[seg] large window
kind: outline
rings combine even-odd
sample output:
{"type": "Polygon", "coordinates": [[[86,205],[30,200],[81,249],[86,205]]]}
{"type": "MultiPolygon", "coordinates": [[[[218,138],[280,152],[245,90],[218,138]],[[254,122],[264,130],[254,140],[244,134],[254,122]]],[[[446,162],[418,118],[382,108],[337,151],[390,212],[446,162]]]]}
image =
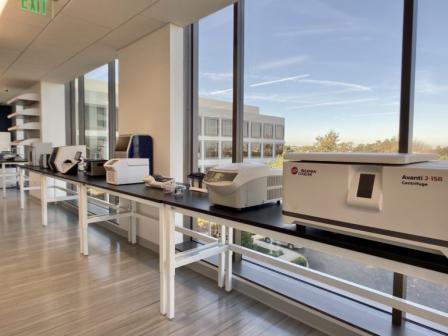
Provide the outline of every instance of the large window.
{"type": "MultiPolygon", "coordinates": [[[[259,107],[260,114],[284,118],[286,144],[291,151],[381,151],[394,152],[398,150],[397,140],[399,120],[399,100],[401,65],[401,48],[403,1],[391,1],[387,0],[363,1],[354,0],[336,1],[285,0],[281,1],[247,0],[245,12],[245,103],[259,107]]],[[[276,126],[275,139],[283,139],[282,124],[276,126]]],[[[270,129],[265,126],[264,137],[272,138],[270,129]]]]}
{"type": "MultiPolygon", "coordinates": [[[[443,159],[448,159],[448,137],[443,130],[445,113],[448,106],[448,87],[446,61],[448,50],[443,42],[445,32],[448,28],[443,16],[448,10],[448,2],[444,0],[419,1],[417,21],[416,67],[407,62],[403,38],[410,32],[408,20],[404,21],[405,0],[336,1],[330,0],[247,0],[241,3],[245,7],[243,16],[244,32],[235,31],[234,47],[245,46],[242,54],[232,47],[232,12],[229,7],[202,20],[214,35],[199,34],[200,114],[201,99],[208,98],[215,109],[211,116],[220,119],[221,135],[228,134],[223,121],[230,118],[222,110],[230,110],[243,119],[243,140],[232,133],[233,142],[221,142],[221,160],[232,150],[242,149],[244,160],[263,162],[274,168],[283,168],[283,155],[289,151],[314,152],[401,152],[408,141],[400,130],[400,117],[412,116],[412,108],[406,110],[406,97],[411,97],[411,105],[415,101],[414,126],[409,133],[414,135],[413,148],[415,152],[435,152],[443,159]],[[239,81],[232,82],[232,77],[239,74],[239,69],[244,69],[243,77],[244,93],[242,111],[232,111],[232,92],[238,90],[239,81]],[[415,71],[415,83],[408,81],[405,73],[415,71]],[[203,71],[205,64],[209,65],[208,71],[203,71]],[[232,70],[231,60],[236,60],[232,70]],[[203,67],[201,59],[207,59],[203,67]]],[[[237,243],[255,250],[387,293],[392,293],[393,277],[392,272],[331,255],[244,232],[237,243]]],[[[410,300],[448,312],[447,287],[412,278],[407,283],[407,296],[410,300]]],[[[402,130],[408,126],[401,122],[402,130]]]]}
{"type": "Polygon", "coordinates": [[[70,118],[67,119],[71,133],[69,144],[85,144],[87,148],[87,157],[91,159],[108,159],[113,151],[118,130],[117,116],[118,108],[118,87],[119,83],[118,74],[119,66],[118,59],[112,62],[99,67],[73,80],[67,84],[70,89],[70,118]],[[113,91],[108,88],[115,88],[113,91]]]}
{"type": "Polygon", "coordinates": [[[413,148],[415,152],[435,152],[443,159],[448,159],[448,138],[446,128],[448,121],[448,69],[447,65],[448,49],[445,42],[448,29],[448,22],[445,17],[448,12],[448,0],[432,0],[430,1],[420,1],[418,11],[418,22],[416,52],[415,99],[414,137],[413,148]]]}
{"type": "Polygon", "coordinates": [[[200,145],[205,143],[204,154],[198,158],[198,170],[204,171],[212,164],[216,164],[216,160],[230,160],[232,151],[231,147],[228,142],[222,142],[223,138],[227,139],[232,136],[232,91],[233,67],[232,63],[233,41],[233,6],[229,6],[203,19],[198,22],[199,35],[198,44],[198,93],[199,97],[198,108],[198,117],[203,120],[204,128],[203,133],[198,135],[200,145]],[[217,145],[220,141],[222,144],[221,157],[217,145]],[[208,161],[213,159],[213,163],[208,161]]]}
{"type": "MultiPolygon", "coordinates": [[[[252,143],[250,159],[263,157],[263,161],[276,168],[282,168],[282,157],[274,158],[274,147],[279,155],[283,155],[283,146],[292,151],[369,151],[398,152],[398,144],[402,33],[403,1],[362,1],[354,0],[336,1],[286,0],[280,1],[258,0],[246,0],[245,4],[244,69],[244,103],[257,109],[253,112],[245,111],[245,118],[252,120],[251,138],[263,138],[263,145],[252,143]]],[[[392,273],[376,269],[326,254],[242,232],[242,244],[249,248],[383,291],[392,293],[392,273]]]]}
{"type": "Polygon", "coordinates": [[[109,105],[108,100],[109,96],[108,91],[108,82],[109,78],[108,71],[108,65],[106,64],[88,73],[84,77],[85,117],[85,143],[87,147],[87,157],[94,159],[107,159],[109,151],[108,142],[109,144],[109,130],[108,126],[109,112],[109,105]]]}

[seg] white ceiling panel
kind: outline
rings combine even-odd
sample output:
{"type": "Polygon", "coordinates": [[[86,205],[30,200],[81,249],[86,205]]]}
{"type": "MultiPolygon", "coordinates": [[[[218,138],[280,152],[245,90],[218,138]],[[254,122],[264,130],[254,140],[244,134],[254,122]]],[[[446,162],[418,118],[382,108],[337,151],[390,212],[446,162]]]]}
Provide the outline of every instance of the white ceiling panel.
{"type": "Polygon", "coordinates": [[[104,36],[109,32],[109,29],[77,19],[62,14],[57,16],[38,38],[35,44],[41,44],[54,45],[62,47],[69,47],[76,50],[81,50],[87,47],[104,36]]]}
{"type": "Polygon", "coordinates": [[[15,22],[16,21],[1,18],[0,23],[0,44],[1,50],[6,49],[10,49],[23,50],[27,45],[31,43],[36,36],[40,32],[40,28],[37,26],[15,22]]]}
{"type": "Polygon", "coordinates": [[[156,30],[166,24],[166,22],[164,22],[144,16],[142,13],[127,22],[106,36],[101,42],[101,43],[109,46],[118,50],[124,47],[142,37],[156,30]]]}
{"type": "Polygon", "coordinates": [[[208,0],[164,0],[158,2],[145,11],[145,15],[151,18],[155,18],[166,22],[170,22],[183,27],[199,20],[199,19],[227,6],[235,2],[234,0],[216,0],[212,1],[208,0]]]}
{"type": "Polygon", "coordinates": [[[46,80],[58,82],[64,82],[68,80],[79,76],[87,72],[113,60],[117,57],[117,53],[115,49],[105,45],[97,44],[88,48],[75,56],[63,64],[49,72],[43,79],[46,80]]]}
{"type": "Polygon", "coordinates": [[[9,64],[10,65],[15,59],[19,54],[21,52],[18,50],[12,50],[4,48],[2,48],[0,54],[0,76],[9,64]]]}
{"type": "Polygon", "coordinates": [[[137,15],[146,8],[159,0],[94,0],[96,1],[88,0],[78,0],[76,1],[71,1],[64,10],[64,15],[68,15],[88,22],[108,28],[113,28],[125,22],[134,16],[137,15]]]}

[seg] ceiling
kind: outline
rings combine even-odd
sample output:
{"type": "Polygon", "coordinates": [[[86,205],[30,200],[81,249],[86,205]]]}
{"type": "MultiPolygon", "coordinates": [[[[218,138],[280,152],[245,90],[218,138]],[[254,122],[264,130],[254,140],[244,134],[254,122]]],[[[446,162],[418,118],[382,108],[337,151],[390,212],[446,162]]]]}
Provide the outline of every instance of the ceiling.
{"type": "Polygon", "coordinates": [[[117,51],[168,23],[185,26],[234,2],[234,0],[65,0],[49,1],[47,15],[43,16],[22,10],[20,0],[7,0],[6,5],[0,16],[0,102],[4,102],[40,80],[59,82],[65,82],[93,69],[116,58],[117,51]]]}

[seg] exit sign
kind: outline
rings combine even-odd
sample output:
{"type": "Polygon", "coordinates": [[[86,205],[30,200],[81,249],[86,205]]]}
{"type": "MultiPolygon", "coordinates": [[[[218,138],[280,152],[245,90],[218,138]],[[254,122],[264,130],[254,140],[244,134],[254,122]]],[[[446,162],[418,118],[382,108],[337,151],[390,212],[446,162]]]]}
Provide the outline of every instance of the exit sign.
{"type": "Polygon", "coordinates": [[[47,4],[48,0],[21,0],[21,6],[22,10],[28,11],[37,14],[41,15],[46,16],[47,12],[47,4]]]}

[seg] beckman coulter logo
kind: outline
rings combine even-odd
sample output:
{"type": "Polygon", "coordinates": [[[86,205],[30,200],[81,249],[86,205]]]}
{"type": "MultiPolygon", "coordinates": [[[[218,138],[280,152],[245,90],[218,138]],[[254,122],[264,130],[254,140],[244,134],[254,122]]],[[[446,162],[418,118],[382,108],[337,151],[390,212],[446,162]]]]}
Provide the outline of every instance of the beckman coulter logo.
{"type": "Polygon", "coordinates": [[[293,167],[291,168],[291,172],[293,175],[297,175],[298,171],[298,168],[297,167],[293,167]]]}

